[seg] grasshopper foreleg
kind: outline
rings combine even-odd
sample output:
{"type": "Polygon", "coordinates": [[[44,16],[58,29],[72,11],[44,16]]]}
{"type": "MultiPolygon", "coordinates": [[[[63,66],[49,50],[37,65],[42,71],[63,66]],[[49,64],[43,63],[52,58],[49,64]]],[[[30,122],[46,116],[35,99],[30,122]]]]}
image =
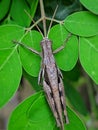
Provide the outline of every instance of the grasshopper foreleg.
{"type": "Polygon", "coordinates": [[[34,49],[29,47],[23,43],[13,40],[13,43],[19,44],[20,45],[34,53],[40,56],[41,56],[41,53],[36,50],[34,50],[34,49]]]}
{"type": "Polygon", "coordinates": [[[55,54],[59,52],[64,49],[66,44],[72,35],[70,32],[64,42],[64,44],[60,46],[60,47],[53,51],[53,54],[55,54]]]}

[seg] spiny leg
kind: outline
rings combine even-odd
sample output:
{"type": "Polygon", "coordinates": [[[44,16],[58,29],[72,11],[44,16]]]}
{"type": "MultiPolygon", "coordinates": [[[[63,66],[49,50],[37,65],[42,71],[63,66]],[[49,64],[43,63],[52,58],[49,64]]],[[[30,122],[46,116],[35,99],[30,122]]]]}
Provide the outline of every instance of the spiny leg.
{"type": "Polygon", "coordinates": [[[59,77],[60,82],[59,83],[59,88],[60,94],[60,98],[62,106],[62,109],[64,113],[64,116],[66,124],[70,123],[69,122],[66,109],[66,105],[65,96],[64,87],[61,77],[59,77]]]}
{"type": "Polygon", "coordinates": [[[59,128],[61,124],[60,123],[60,122],[57,111],[56,112],[55,104],[54,100],[52,96],[52,92],[50,88],[44,80],[43,82],[43,87],[47,97],[48,104],[49,104],[55,118],[57,123],[57,125],[59,128]]]}
{"type": "Polygon", "coordinates": [[[43,62],[41,62],[41,66],[38,77],[38,85],[44,85],[42,83],[42,79],[44,79],[45,71],[45,64],[44,66],[43,62]]]}
{"type": "Polygon", "coordinates": [[[43,69],[41,68],[39,72],[38,81],[38,85],[42,85],[42,81],[43,69]]]}
{"type": "Polygon", "coordinates": [[[54,49],[53,54],[55,54],[64,49],[66,44],[72,35],[70,32],[64,42],[64,44],[55,50],[54,49]]]}
{"type": "Polygon", "coordinates": [[[57,71],[59,76],[63,79],[63,76],[61,71],[57,66],[57,71]]]}
{"type": "MultiPolygon", "coordinates": [[[[56,87],[54,85],[52,89],[54,99],[56,106],[56,107],[58,114],[59,117],[61,130],[64,130],[64,126],[63,117],[63,111],[61,103],[60,95],[59,86],[59,82],[56,87]],[[54,90],[54,88],[55,88],[55,89],[54,90]]],[[[58,77],[57,76],[57,78],[58,78],[58,77]]]]}

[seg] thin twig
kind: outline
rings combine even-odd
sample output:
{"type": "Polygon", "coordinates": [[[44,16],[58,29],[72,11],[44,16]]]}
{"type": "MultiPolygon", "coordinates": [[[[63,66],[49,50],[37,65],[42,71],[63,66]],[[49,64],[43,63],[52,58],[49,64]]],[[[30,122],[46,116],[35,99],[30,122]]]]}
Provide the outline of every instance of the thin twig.
{"type": "MultiPolygon", "coordinates": [[[[53,18],[52,21],[60,24],[63,24],[64,21],[61,21],[53,18]]],[[[51,21],[51,18],[47,17],[45,17],[47,21],[48,20],[51,21]]]]}
{"type": "Polygon", "coordinates": [[[46,23],[45,14],[44,7],[43,0],[40,0],[40,4],[41,16],[43,19],[42,23],[43,22],[44,35],[46,38],[46,23]]]}

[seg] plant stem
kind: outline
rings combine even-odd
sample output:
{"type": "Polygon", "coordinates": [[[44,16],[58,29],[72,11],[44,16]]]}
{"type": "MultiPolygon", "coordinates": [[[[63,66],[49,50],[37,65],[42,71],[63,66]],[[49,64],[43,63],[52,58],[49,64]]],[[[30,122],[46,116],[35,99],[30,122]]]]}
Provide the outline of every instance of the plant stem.
{"type": "Polygon", "coordinates": [[[41,17],[44,18],[43,21],[43,23],[44,35],[46,38],[46,25],[45,12],[44,7],[43,0],[40,0],[40,7],[41,13],[41,17]]]}

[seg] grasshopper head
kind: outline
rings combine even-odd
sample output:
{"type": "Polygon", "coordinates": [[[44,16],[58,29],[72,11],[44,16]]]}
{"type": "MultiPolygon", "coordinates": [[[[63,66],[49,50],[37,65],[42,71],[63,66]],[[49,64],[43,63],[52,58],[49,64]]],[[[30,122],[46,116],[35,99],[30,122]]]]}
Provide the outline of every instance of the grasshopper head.
{"type": "Polygon", "coordinates": [[[40,43],[42,48],[47,48],[47,49],[51,48],[52,42],[52,41],[45,37],[41,42],[42,43],[40,43]]]}

